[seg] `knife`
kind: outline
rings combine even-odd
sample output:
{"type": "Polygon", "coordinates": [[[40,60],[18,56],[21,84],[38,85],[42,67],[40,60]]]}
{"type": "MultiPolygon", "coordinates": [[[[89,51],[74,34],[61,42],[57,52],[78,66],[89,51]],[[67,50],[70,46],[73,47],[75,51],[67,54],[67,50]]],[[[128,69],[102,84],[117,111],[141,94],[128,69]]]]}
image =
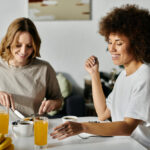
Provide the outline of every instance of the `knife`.
{"type": "Polygon", "coordinates": [[[9,101],[10,105],[10,109],[14,112],[15,115],[21,119],[24,119],[26,117],[24,115],[19,112],[19,111],[15,109],[13,111],[10,99],[9,101]]]}
{"type": "Polygon", "coordinates": [[[14,114],[18,117],[18,118],[23,119],[26,117],[17,110],[13,110],[11,107],[10,109],[13,113],[14,114]]]}
{"type": "Polygon", "coordinates": [[[13,110],[15,111],[12,110],[19,118],[24,119],[26,117],[17,110],[13,110]]]}

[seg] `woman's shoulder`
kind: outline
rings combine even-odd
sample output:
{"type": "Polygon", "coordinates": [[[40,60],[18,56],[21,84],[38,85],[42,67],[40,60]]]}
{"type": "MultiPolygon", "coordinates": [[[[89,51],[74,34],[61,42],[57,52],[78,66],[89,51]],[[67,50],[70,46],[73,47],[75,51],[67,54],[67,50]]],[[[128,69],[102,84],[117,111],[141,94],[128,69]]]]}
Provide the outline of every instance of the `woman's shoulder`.
{"type": "Polygon", "coordinates": [[[150,65],[148,64],[143,64],[138,70],[135,75],[136,76],[132,76],[134,77],[133,80],[134,81],[136,82],[134,82],[138,87],[138,84],[147,85],[149,85],[150,83],[150,65]]]}
{"type": "Polygon", "coordinates": [[[50,63],[47,61],[42,59],[36,58],[32,61],[32,66],[35,66],[35,68],[38,68],[36,67],[41,68],[45,70],[46,69],[48,71],[53,72],[54,70],[50,63]]]}
{"type": "Polygon", "coordinates": [[[139,75],[145,77],[145,78],[149,78],[150,80],[150,64],[147,64],[145,63],[139,68],[138,73],[139,75]]]}
{"type": "Polygon", "coordinates": [[[128,76],[126,76],[126,71],[124,70],[121,71],[116,81],[120,81],[125,80],[125,81],[138,83],[141,82],[150,83],[150,64],[147,64],[146,63],[142,64],[142,65],[137,71],[132,74],[128,76]]]}
{"type": "Polygon", "coordinates": [[[45,67],[43,66],[47,67],[51,67],[50,63],[47,61],[42,59],[36,58],[34,60],[33,58],[32,64],[35,65],[42,66],[45,67]]]}
{"type": "Polygon", "coordinates": [[[0,66],[7,67],[8,65],[7,61],[5,61],[0,55],[0,66]]]}
{"type": "Polygon", "coordinates": [[[122,81],[122,77],[123,79],[126,75],[126,73],[124,69],[122,70],[121,70],[117,78],[117,80],[121,79],[122,81]]]}

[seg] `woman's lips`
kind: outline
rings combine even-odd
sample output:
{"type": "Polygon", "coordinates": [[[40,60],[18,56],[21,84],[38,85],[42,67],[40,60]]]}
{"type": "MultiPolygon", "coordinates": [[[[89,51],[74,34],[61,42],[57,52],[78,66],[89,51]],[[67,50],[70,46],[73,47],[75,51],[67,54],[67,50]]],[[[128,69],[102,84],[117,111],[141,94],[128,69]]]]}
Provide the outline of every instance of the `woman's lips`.
{"type": "Polygon", "coordinates": [[[112,55],[112,59],[117,59],[121,56],[118,54],[112,54],[111,57],[112,55]]]}
{"type": "Polygon", "coordinates": [[[18,54],[19,57],[21,58],[25,58],[27,56],[25,55],[18,54]]]}

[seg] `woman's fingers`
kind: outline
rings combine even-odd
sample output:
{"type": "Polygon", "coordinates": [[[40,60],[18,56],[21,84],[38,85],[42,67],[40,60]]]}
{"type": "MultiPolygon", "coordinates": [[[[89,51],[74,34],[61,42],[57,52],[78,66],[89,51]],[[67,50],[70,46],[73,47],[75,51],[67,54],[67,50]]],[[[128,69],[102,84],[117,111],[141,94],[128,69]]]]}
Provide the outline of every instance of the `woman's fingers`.
{"type": "Polygon", "coordinates": [[[99,69],[99,63],[97,57],[93,56],[92,56],[88,58],[85,63],[85,68],[87,72],[91,75],[94,73],[98,73],[99,69]]]}
{"type": "Polygon", "coordinates": [[[0,95],[0,100],[2,105],[5,106],[6,106],[6,103],[5,96],[2,92],[0,95]]]}
{"type": "Polygon", "coordinates": [[[5,100],[1,98],[0,101],[1,105],[5,106],[5,100]]]}
{"type": "Polygon", "coordinates": [[[89,67],[91,67],[95,64],[94,63],[93,59],[89,58],[86,63],[89,67]]]}
{"type": "Polygon", "coordinates": [[[65,138],[73,135],[73,133],[72,129],[68,128],[67,124],[66,126],[64,125],[62,125],[60,126],[56,128],[55,127],[55,131],[49,135],[53,136],[51,137],[55,139],[58,138],[56,139],[61,140],[65,138]]]}
{"type": "Polygon", "coordinates": [[[85,64],[87,67],[92,67],[96,64],[98,60],[97,57],[93,56],[92,56],[88,58],[85,64]]]}
{"type": "Polygon", "coordinates": [[[53,100],[47,100],[45,104],[44,110],[42,111],[47,112],[49,112],[55,109],[55,103],[54,105],[55,101],[53,100]]]}
{"type": "Polygon", "coordinates": [[[67,122],[66,122],[54,128],[54,132],[51,134],[55,133],[54,134],[58,132],[60,132],[64,130],[66,130],[66,128],[68,128],[69,121],[67,122]]]}
{"type": "Polygon", "coordinates": [[[56,109],[60,108],[62,101],[63,100],[55,100],[49,99],[51,100],[44,100],[41,105],[39,109],[39,114],[41,114],[55,110],[58,110],[56,109]]]}
{"type": "Polygon", "coordinates": [[[91,56],[90,59],[91,64],[94,65],[96,64],[98,60],[97,57],[93,56],[91,56]]]}
{"type": "Polygon", "coordinates": [[[50,134],[52,137],[52,138],[56,138],[60,140],[64,139],[64,138],[78,134],[82,132],[83,130],[81,123],[73,122],[69,121],[65,123],[53,129],[55,130],[50,134]]]}
{"type": "Polygon", "coordinates": [[[49,112],[55,109],[55,101],[53,100],[44,100],[41,105],[39,109],[39,114],[43,114],[44,113],[49,112]]]}
{"type": "Polygon", "coordinates": [[[39,114],[43,114],[44,112],[45,107],[44,109],[46,101],[47,100],[43,100],[41,105],[39,109],[39,113],[38,111],[39,114]]]}
{"type": "Polygon", "coordinates": [[[71,131],[67,131],[65,132],[60,136],[57,137],[58,140],[62,140],[73,135],[73,132],[71,131]]]}
{"type": "Polygon", "coordinates": [[[6,107],[11,108],[11,106],[10,97],[7,95],[6,94],[5,101],[5,105],[6,107]]]}
{"type": "Polygon", "coordinates": [[[7,107],[10,108],[12,107],[14,110],[14,101],[12,95],[5,92],[0,92],[0,102],[2,105],[7,107]]]}

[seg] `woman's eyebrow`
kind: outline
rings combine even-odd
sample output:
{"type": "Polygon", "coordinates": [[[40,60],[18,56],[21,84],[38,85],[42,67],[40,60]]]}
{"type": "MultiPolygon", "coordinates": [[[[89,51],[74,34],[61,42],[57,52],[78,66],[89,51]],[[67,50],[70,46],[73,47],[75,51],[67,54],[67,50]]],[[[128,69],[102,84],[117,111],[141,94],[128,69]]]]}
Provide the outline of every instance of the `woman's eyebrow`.
{"type": "Polygon", "coordinates": [[[117,39],[114,41],[121,41],[121,39],[117,39]]]}
{"type": "MultiPolygon", "coordinates": [[[[115,41],[124,41],[121,39],[115,39],[115,41]]],[[[108,41],[113,41],[110,39],[108,39],[108,41]]]]}

